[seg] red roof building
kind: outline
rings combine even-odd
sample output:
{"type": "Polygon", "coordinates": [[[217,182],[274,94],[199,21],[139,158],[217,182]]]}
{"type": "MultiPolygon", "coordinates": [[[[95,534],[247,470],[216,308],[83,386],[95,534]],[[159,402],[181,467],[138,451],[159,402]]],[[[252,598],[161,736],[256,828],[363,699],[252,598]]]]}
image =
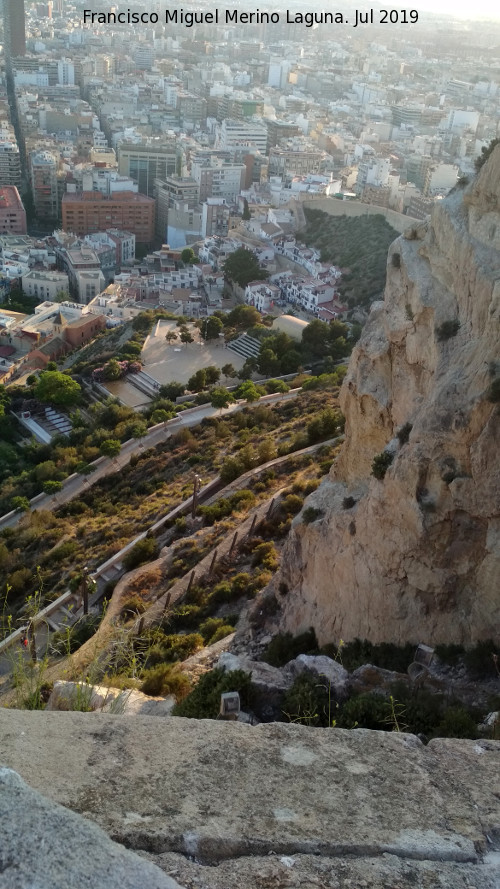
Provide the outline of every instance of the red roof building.
{"type": "Polygon", "coordinates": [[[26,212],[17,188],[14,186],[0,186],[0,234],[27,234],[27,227],[26,212]]]}

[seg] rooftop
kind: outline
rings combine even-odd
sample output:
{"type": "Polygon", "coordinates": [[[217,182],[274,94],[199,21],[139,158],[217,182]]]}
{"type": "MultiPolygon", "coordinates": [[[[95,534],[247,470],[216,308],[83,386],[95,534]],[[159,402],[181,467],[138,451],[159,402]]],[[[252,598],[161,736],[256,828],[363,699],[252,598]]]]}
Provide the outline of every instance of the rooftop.
{"type": "Polygon", "coordinates": [[[17,187],[13,186],[0,186],[0,209],[11,208],[22,210],[25,210],[19,194],[17,187]]]}
{"type": "Polygon", "coordinates": [[[64,194],[62,198],[62,204],[83,203],[101,203],[110,202],[128,203],[132,202],[137,203],[145,203],[154,205],[154,199],[141,194],[128,191],[116,192],[110,196],[104,195],[100,192],[82,192],[78,193],[64,194]]]}

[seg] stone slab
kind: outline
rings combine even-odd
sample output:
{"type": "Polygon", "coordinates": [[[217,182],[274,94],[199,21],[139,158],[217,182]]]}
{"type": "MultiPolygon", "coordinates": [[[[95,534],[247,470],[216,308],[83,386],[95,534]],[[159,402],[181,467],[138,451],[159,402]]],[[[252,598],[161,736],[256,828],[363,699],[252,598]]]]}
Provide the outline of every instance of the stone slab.
{"type": "Polygon", "coordinates": [[[111,841],[101,829],[94,824],[48,800],[31,788],[12,770],[0,767],[0,889],[98,889],[135,889],[146,886],[150,889],[181,889],[179,884],[166,875],[154,865],[111,841]]]}
{"type": "Polygon", "coordinates": [[[494,889],[482,856],[500,851],[500,742],[439,740],[425,747],[412,735],[354,730],[324,729],[274,723],[255,727],[214,721],[55,712],[44,713],[3,710],[0,717],[0,762],[18,771],[31,785],[53,799],[99,824],[114,839],[161,862],[162,856],[179,856],[184,863],[190,859],[214,877],[198,885],[231,889],[245,885],[236,874],[236,863],[246,858],[254,862],[272,855],[331,862],[334,870],[346,859],[363,863],[389,855],[415,871],[456,873],[455,882],[394,882],[398,889],[418,885],[494,889]],[[214,882],[217,873],[232,873],[225,884],[214,882]],[[475,879],[457,877],[465,868],[475,879]]]}

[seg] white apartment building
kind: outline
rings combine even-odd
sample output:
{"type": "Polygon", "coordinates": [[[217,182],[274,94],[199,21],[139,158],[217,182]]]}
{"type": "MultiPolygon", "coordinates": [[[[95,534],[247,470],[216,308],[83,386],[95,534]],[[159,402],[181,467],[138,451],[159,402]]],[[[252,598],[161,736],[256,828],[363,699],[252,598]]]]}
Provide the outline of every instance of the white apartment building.
{"type": "Polygon", "coordinates": [[[48,300],[53,301],[60,293],[64,292],[69,295],[69,280],[67,275],[61,272],[40,270],[33,270],[22,276],[22,289],[25,294],[41,301],[48,300]]]}
{"type": "Polygon", "coordinates": [[[229,202],[235,202],[243,187],[245,182],[246,169],[245,165],[226,162],[222,158],[205,157],[201,158],[194,158],[191,169],[191,177],[197,182],[199,189],[199,199],[201,204],[209,198],[222,198],[229,202]]]}
{"type": "Polygon", "coordinates": [[[245,120],[238,120],[224,119],[220,127],[217,128],[217,138],[218,146],[224,150],[242,148],[255,149],[265,155],[267,147],[267,127],[245,120]]]}

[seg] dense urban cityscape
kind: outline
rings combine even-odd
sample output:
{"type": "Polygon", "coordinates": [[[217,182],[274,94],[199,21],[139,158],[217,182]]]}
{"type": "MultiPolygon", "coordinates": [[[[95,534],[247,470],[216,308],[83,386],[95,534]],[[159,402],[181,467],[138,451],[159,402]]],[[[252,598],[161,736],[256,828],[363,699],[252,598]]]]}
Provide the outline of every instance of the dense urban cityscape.
{"type": "Polygon", "coordinates": [[[499,889],[500,579],[500,17],[445,0],[422,0],[424,8],[361,7],[345,1],[328,9],[290,0],[288,6],[108,0],[0,0],[0,889],[397,889],[499,889]]]}

